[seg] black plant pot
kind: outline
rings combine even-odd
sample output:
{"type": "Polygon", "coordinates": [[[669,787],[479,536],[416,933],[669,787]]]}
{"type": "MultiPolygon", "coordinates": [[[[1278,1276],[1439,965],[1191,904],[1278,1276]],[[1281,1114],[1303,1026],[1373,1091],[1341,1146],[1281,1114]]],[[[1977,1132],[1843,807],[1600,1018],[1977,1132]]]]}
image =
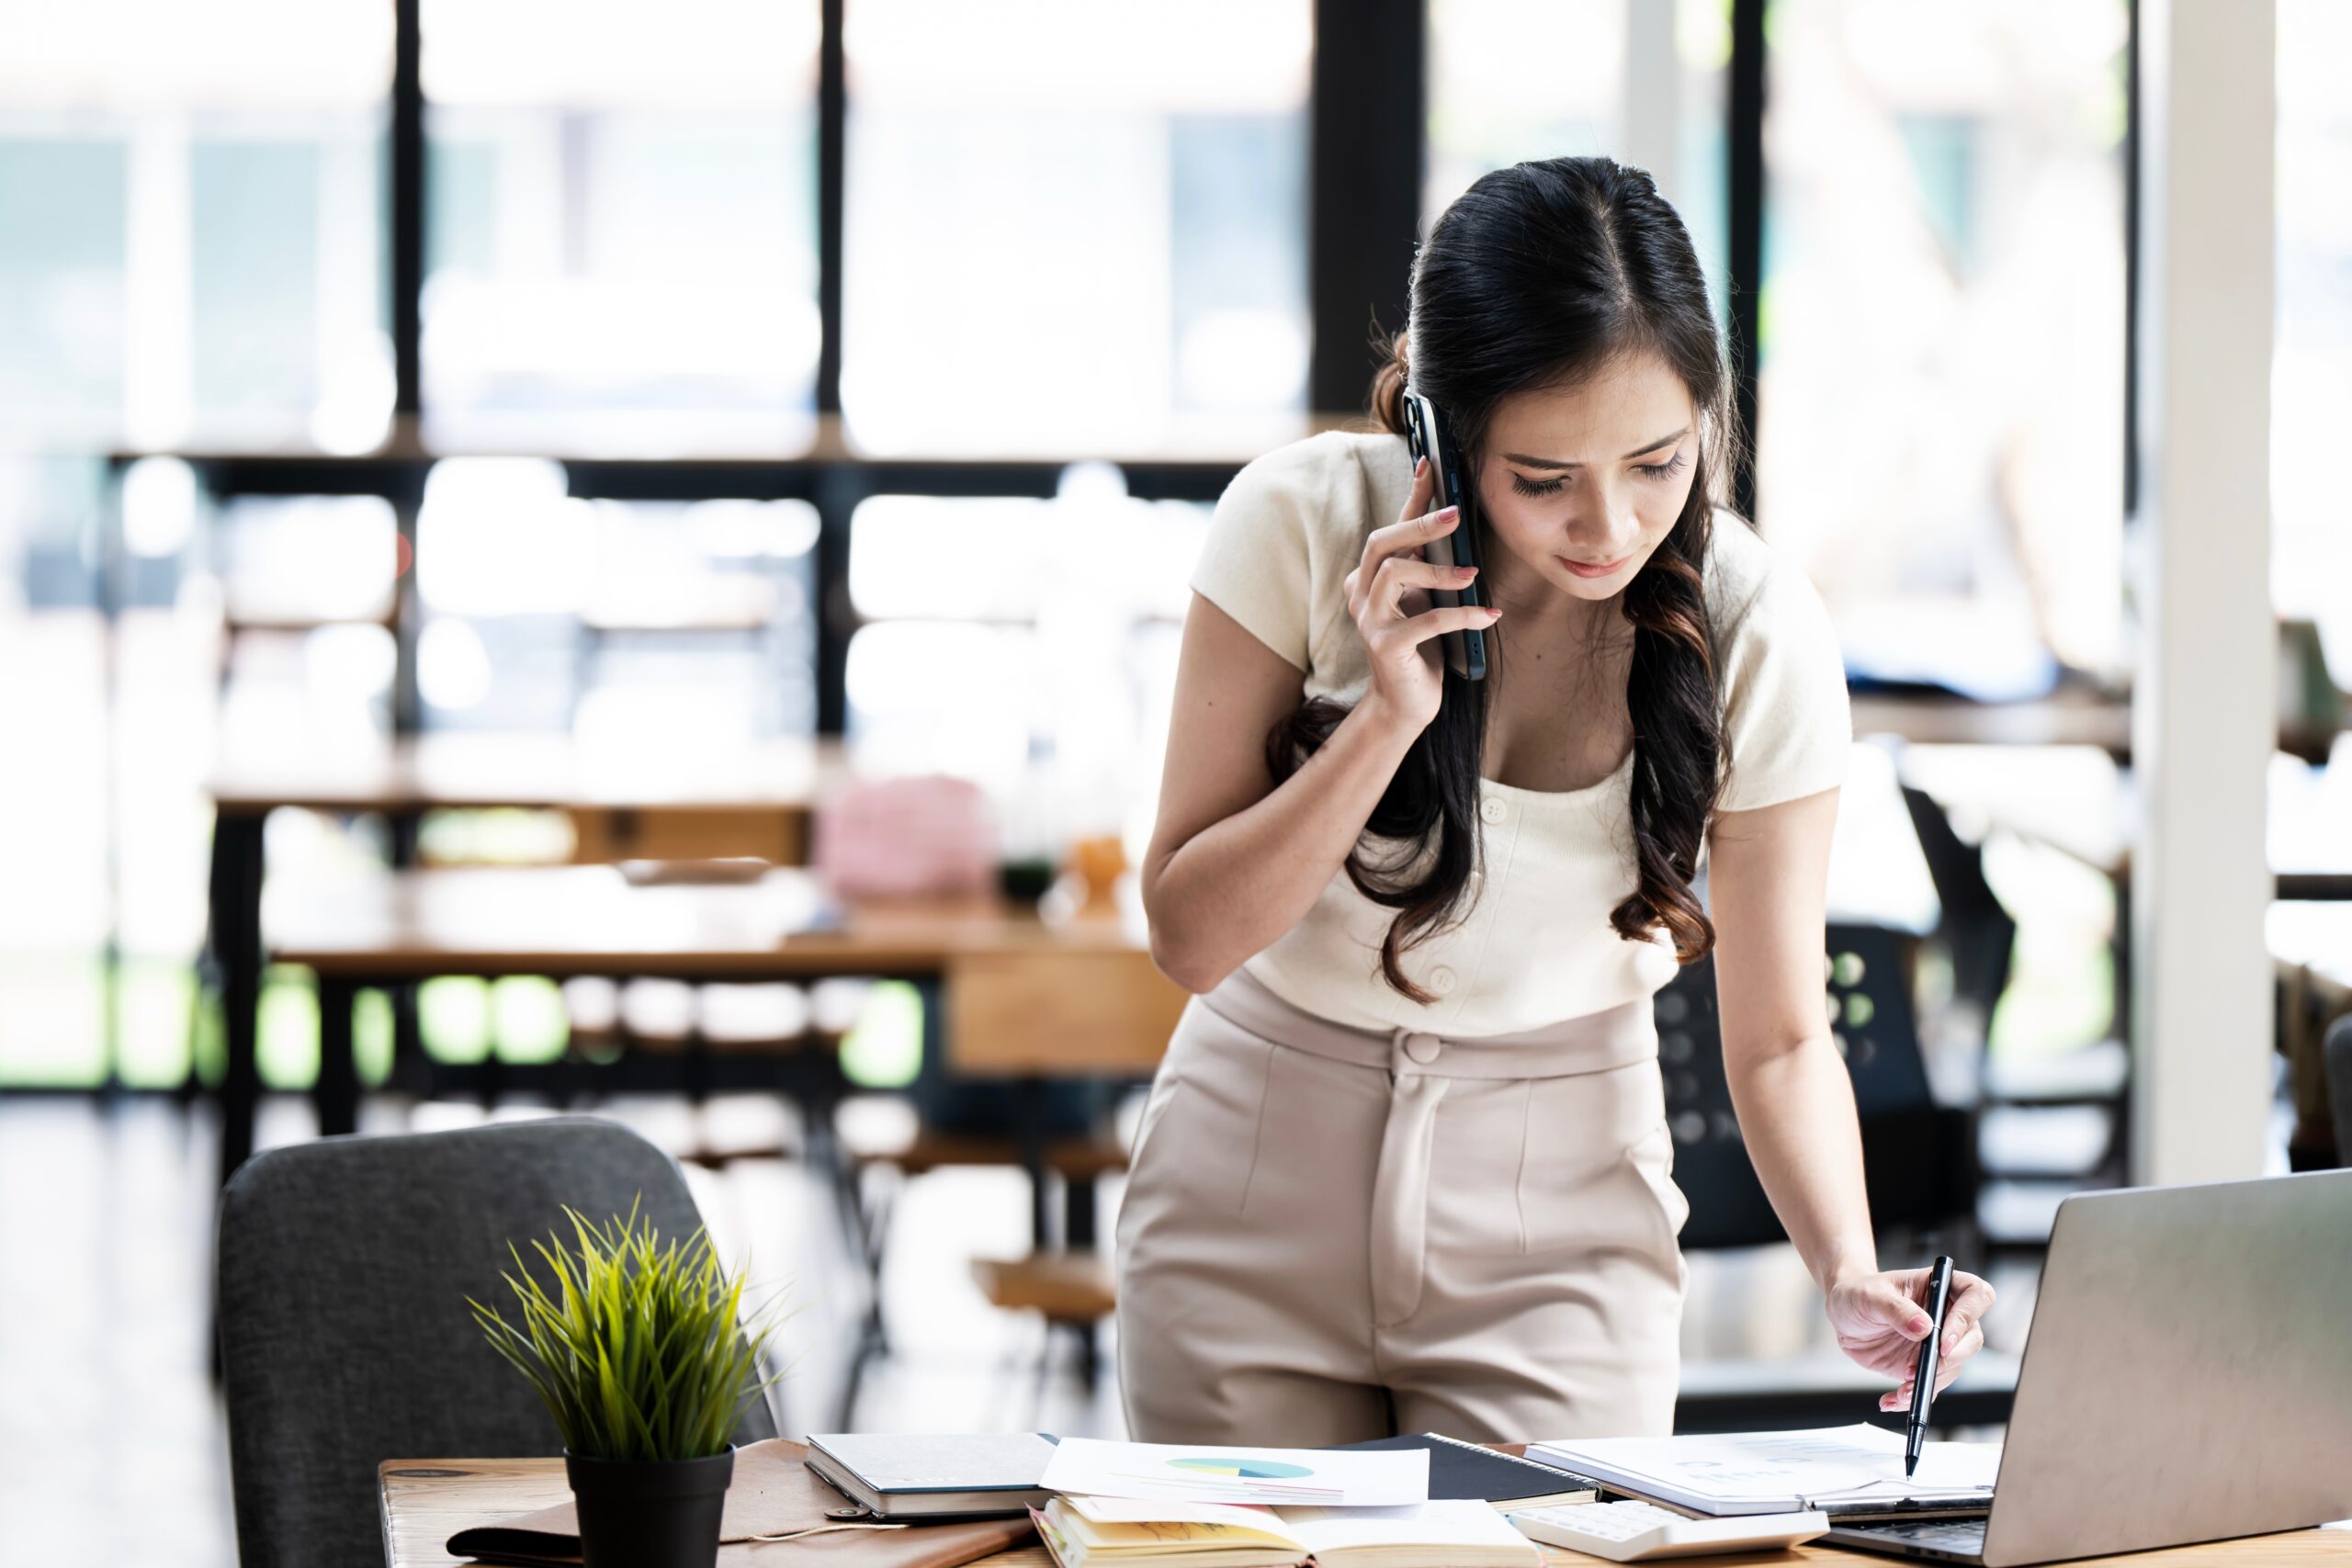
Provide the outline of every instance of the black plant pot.
{"type": "Polygon", "coordinates": [[[584,1568],[714,1568],[719,1542],[724,1498],[731,1479],[734,1453],[731,1450],[696,1460],[672,1461],[616,1461],[585,1457],[565,1450],[566,1474],[575,1498],[584,1568]]]}

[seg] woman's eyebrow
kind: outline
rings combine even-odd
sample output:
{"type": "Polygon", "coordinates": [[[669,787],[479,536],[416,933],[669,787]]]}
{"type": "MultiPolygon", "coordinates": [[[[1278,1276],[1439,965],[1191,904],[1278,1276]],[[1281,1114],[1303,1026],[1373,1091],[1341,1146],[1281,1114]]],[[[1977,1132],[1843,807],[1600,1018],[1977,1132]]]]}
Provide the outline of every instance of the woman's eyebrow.
{"type": "MultiPolygon", "coordinates": [[[[1513,453],[1505,453],[1505,460],[1533,468],[1550,469],[1570,469],[1580,468],[1582,464],[1535,457],[1513,453]]],[[[1645,456],[1679,442],[1690,433],[1687,426],[1625,455],[1622,460],[1628,460],[1645,456]]]]}

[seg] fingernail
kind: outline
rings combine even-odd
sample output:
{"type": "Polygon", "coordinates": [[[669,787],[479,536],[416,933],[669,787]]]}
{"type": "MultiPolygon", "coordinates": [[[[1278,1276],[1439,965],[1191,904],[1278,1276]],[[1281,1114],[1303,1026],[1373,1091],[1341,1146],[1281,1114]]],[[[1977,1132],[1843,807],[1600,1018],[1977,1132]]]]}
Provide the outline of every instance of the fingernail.
{"type": "Polygon", "coordinates": [[[1498,606],[1481,606],[1490,621],[1499,618],[1503,612],[1498,606]]]}
{"type": "Polygon", "coordinates": [[[1435,520],[1441,524],[1453,520],[1459,516],[1459,508],[1457,504],[1442,509],[1434,514],[1435,520]]]}
{"type": "Polygon", "coordinates": [[[1453,569],[1457,580],[1466,580],[1476,575],[1477,568],[1470,566],[1458,566],[1453,569]]]}
{"type": "Polygon", "coordinates": [[[1928,1332],[1931,1325],[1929,1321],[1924,1314],[1912,1319],[1911,1331],[1915,1333],[1923,1335],[1928,1332]]]}
{"type": "Polygon", "coordinates": [[[1417,458],[1414,471],[1417,478],[1424,474],[1428,467],[1428,459],[1426,455],[1417,458]]]}

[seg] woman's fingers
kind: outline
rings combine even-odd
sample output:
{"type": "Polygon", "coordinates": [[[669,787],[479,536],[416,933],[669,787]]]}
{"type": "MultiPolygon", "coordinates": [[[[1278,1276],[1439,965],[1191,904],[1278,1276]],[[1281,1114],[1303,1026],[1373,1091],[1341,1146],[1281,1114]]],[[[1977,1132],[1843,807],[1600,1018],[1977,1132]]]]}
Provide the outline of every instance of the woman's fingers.
{"type": "Polygon", "coordinates": [[[1383,614],[1396,615],[1408,613],[1402,600],[1408,587],[1459,591],[1476,580],[1475,569],[1440,566],[1414,555],[1396,554],[1385,558],[1374,575],[1372,594],[1375,608],[1383,614]]]}
{"type": "Polygon", "coordinates": [[[1446,632],[1487,628],[1494,625],[1501,612],[1490,607],[1458,606],[1431,609],[1395,623],[1384,635],[1405,646],[1417,646],[1446,632]]]}
{"type": "Polygon", "coordinates": [[[1434,490],[1434,481],[1427,457],[1416,459],[1413,479],[1407,500],[1399,514],[1398,521],[1408,521],[1420,516],[1428,511],[1434,490]]]}
{"type": "Polygon", "coordinates": [[[1943,1341],[1946,1347],[1956,1345],[1992,1311],[1992,1282],[1952,1269],[1952,1298],[1943,1310],[1943,1341]]]}
{"type": "Polygon", "coordinates": [[[1361,581],[1368,584],[1373,575],[1389,559],[1402,555],[1419,558],[1426,544],[1451,532],[1459,524],[1459,508],[1451,506],[1436,512],[1417,515],[1377,529],[1368,536],[1358,570],[1361,581]]]}
{"type": "MultiPolygon", "coordinates": [[[[1956,1379],[1967,1360],[1984,1348],[1985,1341],[1980,1325],[1970,1322],[1954,1338],[1951,1332],[1957,1325],[1947,1322],[1947,1341],[1939,1348],[1935,1391],[1939,1394],[1956,1379]]],[[[1881,1409],[1893,1409],[1907,1407],[1916,1379],[1912,1372],[1905,1371],[1897,1389],[1881,1397],[1881,1409]]]]}
{"type": "Polygon", "coordinates": [[[1939,1356],[1937,1388],[1939,1393],[1956,1377],[1967,1359],[1984,1348],[1984,1341],[1981,1327],[1971,1325],[1966,1334],[1954,1343],[1951,1349],[1939,1356]]]}

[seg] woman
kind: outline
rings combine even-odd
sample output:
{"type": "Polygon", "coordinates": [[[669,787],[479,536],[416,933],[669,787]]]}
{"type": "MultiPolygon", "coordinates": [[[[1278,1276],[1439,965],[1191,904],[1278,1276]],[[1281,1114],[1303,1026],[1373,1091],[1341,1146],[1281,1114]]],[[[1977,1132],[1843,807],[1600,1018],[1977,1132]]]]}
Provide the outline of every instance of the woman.
{"type": "MultiPolygon", "coordinates": [[[[1423,1429],[1487,1440],[1669,1432],[1685,1282],[1650,999],[1681,963],[1715,955],[1725,1069],[1750,1156],[1849,1357],[1899,1382],[1880,1407],[1907,1404],[1926,1271],[1877,1267],[1849,1081],[1824,1023],[1825,869],[1851,732],[1838,646],[1815,591],[1720,503],[1736,434],[1717,327],[1687,231],[1645,173],[1594,157],[1527,163],[1483,176],[1442,215],[1415,260],[1408,321],[1372,393],[1384,434],[1325,432],[1249,463],[1224,494],[1193,579],[1145,896],[1157,964],[1193,993],[1148,1099],[1116,1234],[1120,1370],[1129,1428],[1141,1440],[1322,1445],[1423,1429]],[[1422,559],[1422,546],[1461,524],[1408,457],[1398,398],[1407,377],[1448,415],[1474,490],[1487,609],[1430,607],[1428,592],[1469,580],[1422,559]],[[1473,683],[1443,671],[1440,633],[1483,628],[1491,674],[1473,683]]],[[[1960,1273],[1938,1383],[1979,1350],[1992,1288],[1960,1273]]]]}

